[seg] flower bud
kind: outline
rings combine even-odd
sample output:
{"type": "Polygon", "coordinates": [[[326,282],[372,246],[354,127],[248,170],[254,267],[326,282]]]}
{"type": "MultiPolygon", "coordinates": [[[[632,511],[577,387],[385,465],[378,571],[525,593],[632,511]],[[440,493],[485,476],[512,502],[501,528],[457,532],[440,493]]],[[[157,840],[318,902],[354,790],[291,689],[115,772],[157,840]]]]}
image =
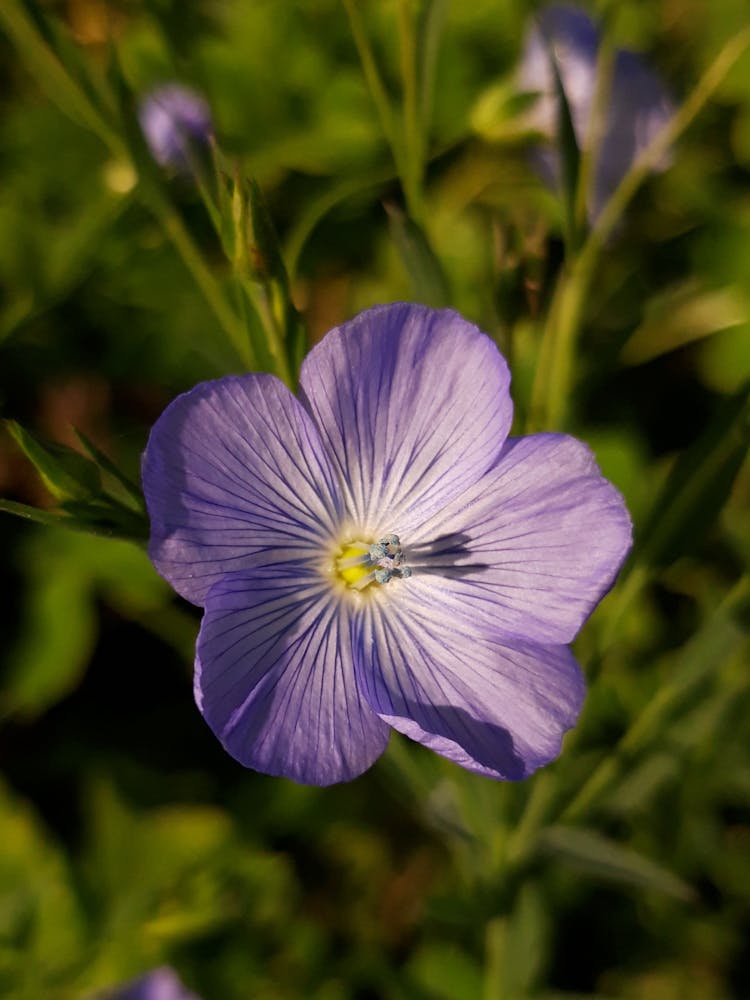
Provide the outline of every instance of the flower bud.
{"type": "Polygon", "coordinates": [[[193,173],[196,157],[207,144],[212,133],[213,127],[209,105],[200,94],[179,84],[171,83],[152,90],[141,102],[138,117],[147,144],[154,158],[161,166],[183,174],[193,173]]]}

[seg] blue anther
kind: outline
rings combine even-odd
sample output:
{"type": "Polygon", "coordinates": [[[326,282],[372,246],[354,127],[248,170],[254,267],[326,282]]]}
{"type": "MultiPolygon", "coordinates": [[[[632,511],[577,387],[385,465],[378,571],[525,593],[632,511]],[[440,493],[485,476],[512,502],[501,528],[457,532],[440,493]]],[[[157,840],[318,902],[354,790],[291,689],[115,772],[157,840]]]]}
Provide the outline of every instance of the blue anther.
{"type": "Polygon", "coordinates": [[[370,546],[368,554],[371,563],[376,563],[387,555],[387,549],[385,544],[381,541],[370,546]]]}
{"type": "Polygon", "coordinates": [[[385,584],[391,579],[392,575],[392,570],[381,568],[375,571],[375,581],[380,584],[385,584]]]}

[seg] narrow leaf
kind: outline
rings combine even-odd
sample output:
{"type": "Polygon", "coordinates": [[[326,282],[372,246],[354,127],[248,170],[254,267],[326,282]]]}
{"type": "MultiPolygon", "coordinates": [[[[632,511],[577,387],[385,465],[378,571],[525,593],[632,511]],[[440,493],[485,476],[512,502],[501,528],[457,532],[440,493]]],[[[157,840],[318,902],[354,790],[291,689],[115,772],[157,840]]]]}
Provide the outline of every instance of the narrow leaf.
{"type": "Polygon", "coordinates": [[[57,443],[47,442],[43,443],[19,424],[13,421],[7,421],[6,425],[10,433],[37,470],[46,487],[57,499],[72,498],[84,498],[98,491],[101,486],[99,473],[96,465],[74,450],[57,443]]]}
{"type": "Polygon", "coordinates": [[[716,333],[747,322],[750,317],[750,305],[738,289],[731,286],[718,289],[705,289],[698,282],[691,280],[667,290],[649,303],[643,320],[624,346],[621,357],[624,364],[631,365],[641,364],[690,343],[709,337],[716,333]]]}
{"type": "Polygon", "coordinates": [[[538,884],[527,880],[516,895],[512,909],[508,916],[491,921],[487,931],[488,959],[486,966],[485,995],[509,1000],[536,995],[536,988],[549,948],[549,916],[545,909],[544,896],[538,884]]]}
{"type": "Polygon", "coordinates": [[[251,179],[249,187],[249,196],[250,218],[252,229],[254,260],[255,266],[262,275],[281,284],[283,288],[287,288],[288,284],[287,272],[283,260],[281,248],[274,224],[261,189],[255,180],[251,179]]]}
{"type": "Polygon", "coordinates": [[[74,427],[74,432],[81,444],[100,469],[110,475],[123,486],[126,491],[137,503],[139,510],[144,510],[143,494],[139,486],[128,477],[82,432],[74,427]]]}
{"type": "Polygon", "coordinates": [[[445,306],[450,300],[447,280],[440,263],[432,248],[424,231],[410,218],[392,204],[385,204],[391,236],[410,277],[414,296],[419,302],[436,307],[445,306]]]}
{"type": "Polygon", "coordinates": [[[63,502],[62,509],[75,520],[77,529],[96,534],[142,542],[148,538],[149,526],[145,513],[137,513],[130,508],[118,503],[111,498],[100,498],[80,501],[72,500],[63,502]]]}
{"type": "Polygon", "coordinates": [[[67,523],[70,519],[63,515],[53,512],[41,509],[22,503],[0,498],[0,510],[22,518],[49,526],[67,525],[67,523]]]}
{"type": "Polygon", "coordinates": [[[663,567],[687,550],[713,522],[724,505],[747,454],[750,443],[750,383],[746,383],[736,394],[725,401],[702,436],[681,455],[655,503],[637,546],[641,562],[654,567],[663,567]]]}
{"type": "Polygon", "coordinates": [[[418,27],[418,54],[419,104],[423,130],[427,135],[431,124],[435,87],[436,67],[440,41],[448,7],[449,0],[427,0],[421,12],[418,27]]]}
{"type": "Polygon", "coordinates": [[[694,899],[694,893],[690,886],[660,865],[629,848],[624,847],[592,830],[554,825],[545,830],[539,835],[538,846],[543,853],[556,858],[562,863],[590,877],[656,891],[687,901],[694,899]]]}
{"type": "Polygon", "coordinates": [[[571,111],[554,54],[550,49],[558,107],[558,127],[557,131],[560,157],[563,210],[566,232],[566,241],[570,251],[576,251],[582,239],[577,224],[577,192],[580,179],[581,159],[574,128],[571,111]]]}
{"type": "Polygon", "coordinates": [[[0,498],[0,511],[47,526],[62,527],[72,530],[100,536],[121,538],[138,543],[144,542],[148,536],[148,522],[145,515],[139,515],[131,509],[106,500],[79,501],[69,500],[62,503],[60,512],[44,510],[22,503],[0,498]]]}

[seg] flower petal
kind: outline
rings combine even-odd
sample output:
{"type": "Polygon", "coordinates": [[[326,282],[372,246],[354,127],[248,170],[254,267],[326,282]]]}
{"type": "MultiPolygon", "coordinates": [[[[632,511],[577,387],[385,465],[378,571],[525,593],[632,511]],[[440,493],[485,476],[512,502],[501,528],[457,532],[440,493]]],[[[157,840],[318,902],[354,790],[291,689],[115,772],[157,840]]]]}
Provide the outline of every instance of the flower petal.
{"type": "Polygon", "coordinates": [[[631,521],[620,493],[601,475],[591,451],[576,439],[560,434],[539,434],[508,441],[498,464],[479,483],[420,529],[412,539],[404,539],[410,568],[422,576],[421,587],[448,608],[469,607],[474,621],[541,644],[568,644],[601,598],[610,588],[632,542],[631,521]]]}
{"type": "Polygon", "coordinates": [[[302,367],[300,397],[311,413],[347,492],[348,506],[359,530],[377,535],[390,530],[403,535],[474,482],[491,466],[505,442],[512,418],[508,366],[490,339],[454,312],[406,304],[396,304],[371,308],[330,333],[310,352],[302,367]]]}
{"type": "Polygon", "coordinates": [[[350,646],[350,603],[339,600],[326,583],[289,568],[270,567],[228,575],[210,590],[197,644],[195,685],[196,699],[205,719],[228,752],[246,766],[268,774],[290,777],[300,783],[323,785],[350,780],[369,768],[388,743],[388,727],[368,708],[355,684],[350,646]]]}
{"type": "Polygon", "coordinates": [[[108,992],[102,996],[102,1000],[199,1000],[198,996],[184,986],[177,975],[170,967],[165,966],[153,970],[121,986],[112,992],[108,992]]]}
{"type": "Polygon", "coordinates": [[[170,404],[153,427],[143,459],[143,485],[151,522],[150,557],[161,574],[188,600],[201,605],[210,587],[226,573],[252,565],[258,552],[282,562],[323,554],[340,519],[336,485],[330,465],[310,417],[283,384],[272,376],[254,374],[202,383],[170,404]]]}
{"type": "Polygon", "coordinates": [[[494,634],[476,628],[469,617],[449,617],[440,605],[432,606],[407,582],[399,582],[398,601],[364,601],[354,621],[354,646],[357,681],[374,712],[397,730],[471,771],[506,780],[520,780],[559,755],[563,734],[576,722],[584,696],[584,679],[569,649],[563,646],[536,646],[528,642],[504,643],[494,634]]]}

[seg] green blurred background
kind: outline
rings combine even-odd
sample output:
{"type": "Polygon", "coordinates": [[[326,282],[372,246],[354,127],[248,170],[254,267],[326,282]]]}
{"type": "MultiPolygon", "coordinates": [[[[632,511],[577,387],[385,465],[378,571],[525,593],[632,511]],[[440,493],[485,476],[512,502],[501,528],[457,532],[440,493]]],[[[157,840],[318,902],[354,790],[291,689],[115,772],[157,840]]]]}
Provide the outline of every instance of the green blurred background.
{"type": "MultiPolygon", "coordinates": [[[[623,580],[585,628],[576,648],[592,685],[583,718],[560,761],[519,787],[470,776],[399,738],[369,773],[352,784],[318,791],[245,771],[224,754],[193,705],[190,674],[198,614],[174,596],[136,544],[0,517],[0,679],[0,994],[19,1000],[76,1000],[167,962],[206,1000],[368,999],[487,1000],[589,996],[705,1000],[750,996],[750,692],[747,569],[750,546],[747,381],[750,377],[750,54],[742,56],[676,146],[673,166],[642,187],[604,255],[584,311],[567,429],[583,437],[629,502],[641,543],[623,580]]],[[[149,426],[172,397],[202,379],[241,369],[208,306],[144,197],[134,169],[72,115],[20,22],[93,92],[116,79],[130,104],[155,84],[178,78],[208,96],[221,146],[265,191],[292,276],[293,294],[312,339],[372,303],[437,295],[404,223],[401,191],[340,0],[73,1],[39,5],[11,1],[0,19],[0,412],[42,436],[77,448],[76,427],[135,479],[149,426]]],[[[511,357],[519,429],[524,425],[550,288],[561,268],[560,205],[535,177],[493,97],[513,73],[532,4],[499,0],[445,3],[435,75],[424,228],[446,278],[445,301],[490,332],[511,357]]],[[[611,24],[617,44],[642,51],[680,101],[748,20],[746,0],[625,0],[611,24]]],[[[357,3],[393,103],[401,93],[396,0],[357,3]]],[[[164,179],[168,197],[221,285],[229,279],[219,243],[190,182],[164,179]]],[[[0,430],[0,496],[47,509],[55,502],[8,432],[0,430]]]]}

